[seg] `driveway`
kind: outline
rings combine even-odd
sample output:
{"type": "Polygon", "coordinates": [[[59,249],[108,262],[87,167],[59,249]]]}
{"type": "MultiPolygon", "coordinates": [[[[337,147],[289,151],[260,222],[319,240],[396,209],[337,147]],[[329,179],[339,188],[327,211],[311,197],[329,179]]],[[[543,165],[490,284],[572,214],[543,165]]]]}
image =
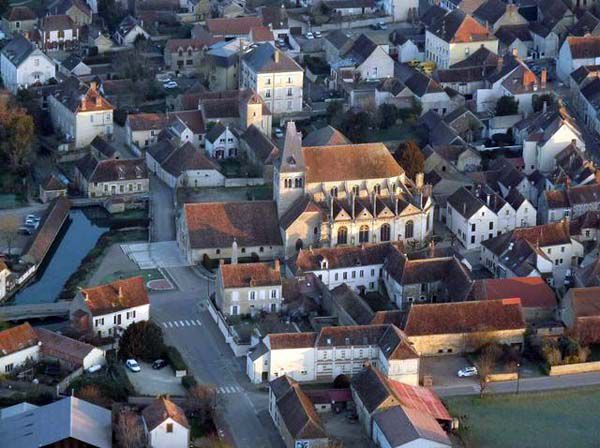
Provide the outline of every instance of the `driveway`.
{"type": "Polygon", "coordinates": [[[132,261],[141,269],[148,269],[187,266],[188,262],[180,251],[176,241],[164,241],[162,242],[127,244],[122,244],[121,247],[123,251],[127,256],[132,261]]]}
{"type": "Polygon", "coordinates": [[[169,366],[159,370],[152,369],[151,365],[140,361],[141,371],[136,373],[132,372],[128,369],[126,369],[128,377],[138,394],[146,396],[157,396],[163,394],[167,394],[173,396],[185,396],[185,390],[181,383],[181,378],[176,378],[173,369],[169,366]]]}
{"type": "Polygon", "coordinates": [[[433,387],[460,387],[478,385],[478,377],[460,378],[457,375],[457,371],[472,364],[463,356],[447,356],[425,357],[421,358],[421,376],[428,375],[432,375],[433,387]]]}

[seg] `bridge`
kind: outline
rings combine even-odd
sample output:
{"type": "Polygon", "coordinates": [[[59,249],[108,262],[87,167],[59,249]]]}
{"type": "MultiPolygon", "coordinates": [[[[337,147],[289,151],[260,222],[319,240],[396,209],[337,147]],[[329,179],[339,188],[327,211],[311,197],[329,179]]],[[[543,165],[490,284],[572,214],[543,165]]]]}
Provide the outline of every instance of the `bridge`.
{"type": "Polygon", "coordinates": [[[12,305],[0,306],[0,320],[7,321],[17,321],[33,319],[40,319],[54,317],[64,317],[68,319],[71,302],[65,301],[59,301],[52,303],[26,304],[20,305],[12,305]]]}

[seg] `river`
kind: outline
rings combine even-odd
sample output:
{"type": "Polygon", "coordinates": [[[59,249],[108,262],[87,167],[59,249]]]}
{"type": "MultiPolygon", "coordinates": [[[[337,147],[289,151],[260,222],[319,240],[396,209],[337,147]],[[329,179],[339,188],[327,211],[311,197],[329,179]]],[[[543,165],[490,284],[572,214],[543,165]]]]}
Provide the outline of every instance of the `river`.
{"type": "Polygon", "coordinates": [[[10,303],[17,304],[55,302],[71,274],[76,271],[83,259],[96,244],[102,234],[109,229],[105,222],[101,223],[88,217],[82,209],[72,209],[70,213],[70,219],[61,233],[59,243],[55,242],[53,248],[44,264],[34,280],[14,296],[10,303]]]}

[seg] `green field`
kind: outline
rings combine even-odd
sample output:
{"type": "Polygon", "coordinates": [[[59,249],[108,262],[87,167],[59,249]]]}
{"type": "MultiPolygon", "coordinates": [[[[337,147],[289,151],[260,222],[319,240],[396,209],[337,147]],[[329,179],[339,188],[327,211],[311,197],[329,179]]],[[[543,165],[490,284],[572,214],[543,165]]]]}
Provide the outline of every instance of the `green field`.
{"type": "Polygon", "coordinates": [[[569,448],[600,447],[600,427],[597,422],[600,417],[600,388],[581,389],[513,395],[502,395],[488,396],[482,399],[478,397],[457,397],[444,400],[451,414],[461,420],[460,434],[467,447],[498,448],[516,447],[527,448],[569,448]]]}

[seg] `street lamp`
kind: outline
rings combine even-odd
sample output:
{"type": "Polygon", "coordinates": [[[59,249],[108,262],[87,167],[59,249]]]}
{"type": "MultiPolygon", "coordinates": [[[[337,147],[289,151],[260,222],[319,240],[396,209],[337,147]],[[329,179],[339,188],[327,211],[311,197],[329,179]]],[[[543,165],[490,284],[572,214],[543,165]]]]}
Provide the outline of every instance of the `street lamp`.
{"type": "Polygon", "coordinates": [[[520,373],[519,369],[520,367],[520,363],[517,363],[516,368],[517,366],[517,383],[516,394],[519,394],[520,380],[520,373]]]}

